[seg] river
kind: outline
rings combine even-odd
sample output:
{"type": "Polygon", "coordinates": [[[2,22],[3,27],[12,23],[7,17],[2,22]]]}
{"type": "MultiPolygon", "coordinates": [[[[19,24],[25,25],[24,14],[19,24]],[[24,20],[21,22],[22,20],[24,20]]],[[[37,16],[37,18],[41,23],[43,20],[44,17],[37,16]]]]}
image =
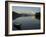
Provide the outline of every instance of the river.
{"type": "Polygon", "coordinates": [[[19,27],[20,29],[21,30],[27,30],[36,29],[40,29],[40,19],[38,19],[34,16],[21,16],[23,17],[19,17],[14,20],[13,21],[13,30],[18,30],[18,29],[19,27]],[[18,28],[17,28],[16,26],[18,26],[18,28]]]}

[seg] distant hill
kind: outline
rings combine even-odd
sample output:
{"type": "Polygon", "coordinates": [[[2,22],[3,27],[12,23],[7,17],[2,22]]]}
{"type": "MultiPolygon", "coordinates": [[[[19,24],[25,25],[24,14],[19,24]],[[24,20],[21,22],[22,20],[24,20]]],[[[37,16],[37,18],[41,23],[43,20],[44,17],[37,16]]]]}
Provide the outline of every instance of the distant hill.
{"type": "MultiPolygon", "coordinates": [[[[13,11],[12,14],[12,16],[13,20],[19,17],[24,16],[33,16],[35,15],[27,14],[18,14],[18,13],[13,11]]],[[[35,14],[36,18],[40,18],[40,12],[35,14]]]]}
{"type": "Polygon", "coordinates": [[[12,14],[12,16],[13,20],[23,15],[21,14],[19,14],[13,11],[12,14]]]}
{"type": "Polygon", "coordinates": [[[35,14],[35,15],[37,19],[40,19],[40,13],[41,12],[35,14]]]}
{"type": "Polygon", "coordinates": [[[12,14],[13,20],[19,17],[24,16],[31,16],[31,14],[18,14],[18,13],[13,11],[12,14]]]}

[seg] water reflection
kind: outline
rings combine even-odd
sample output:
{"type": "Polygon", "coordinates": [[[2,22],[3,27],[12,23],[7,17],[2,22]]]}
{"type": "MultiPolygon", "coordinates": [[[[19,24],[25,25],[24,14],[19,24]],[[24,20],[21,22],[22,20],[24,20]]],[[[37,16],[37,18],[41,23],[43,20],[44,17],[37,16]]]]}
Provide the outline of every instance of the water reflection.
{"type": "Polygon", "coordinates": [[[34,29],[40,29],[40,19],[35,16],[22,16],[24,17],[19,17],[14,20],[13,21],[13,30],[28,30],[31,29],[29,30],[34,29]]]}

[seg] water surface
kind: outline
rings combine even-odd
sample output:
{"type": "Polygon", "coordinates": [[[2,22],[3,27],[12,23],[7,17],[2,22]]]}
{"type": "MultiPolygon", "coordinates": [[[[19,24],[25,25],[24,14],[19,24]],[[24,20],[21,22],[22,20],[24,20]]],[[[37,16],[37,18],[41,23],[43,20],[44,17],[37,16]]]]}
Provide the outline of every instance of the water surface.
{"type": "Polygon", "coordinates": [[[14,27],[13,25],[13,30],[19,30],[17,29],[20,27],[20,30],[27,30],[36,29],[40,29],[40,20],[38,19],[34,16],[21,16],[23,17],[19,17],[14,20],[13,19],[13,23],[14,27]],[[16,26],[19,26],[18,28],[16,28],[16,26]]]}

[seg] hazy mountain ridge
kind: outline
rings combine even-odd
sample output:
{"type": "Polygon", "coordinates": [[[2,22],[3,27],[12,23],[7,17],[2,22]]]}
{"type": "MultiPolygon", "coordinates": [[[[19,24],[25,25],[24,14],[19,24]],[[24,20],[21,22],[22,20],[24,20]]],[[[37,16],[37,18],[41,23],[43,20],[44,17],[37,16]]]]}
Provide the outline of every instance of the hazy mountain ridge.
{"type": "Polygon", "coordinates": [[[13,17],[13,19],[18,18],[16,17],[27,16],[33,16],[30,14],[23,14],[25,13],[21,14],[17,14],[19,13],[13,11],[12,13],[13,17]]]}

